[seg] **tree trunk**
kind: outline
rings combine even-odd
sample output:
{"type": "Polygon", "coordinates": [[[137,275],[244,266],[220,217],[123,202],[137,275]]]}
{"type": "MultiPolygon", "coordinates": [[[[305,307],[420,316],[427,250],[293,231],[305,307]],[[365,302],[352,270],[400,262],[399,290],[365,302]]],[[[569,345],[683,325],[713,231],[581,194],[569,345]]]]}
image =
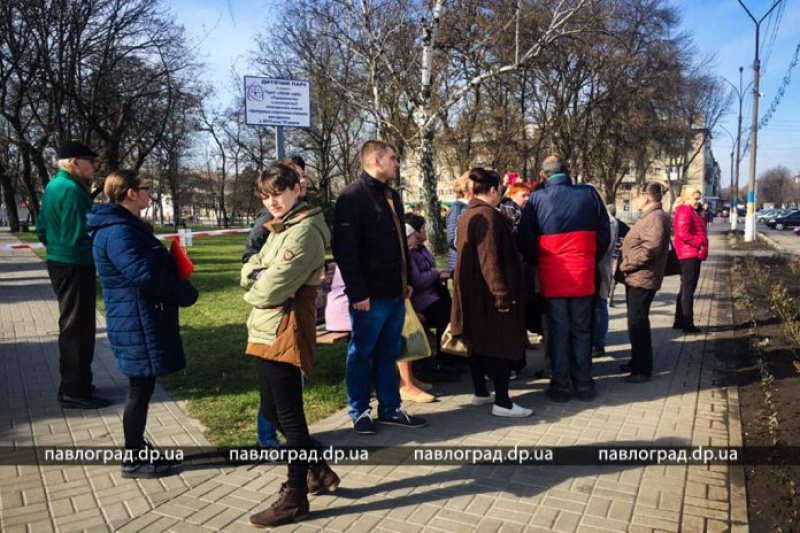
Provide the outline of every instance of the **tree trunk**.
{"type": "Polygon", "coordinates": [[[16,200],[15,190],[11,179],[1,161],[0,163],[0,189],[2,189],[2,199],[6,206],[6,212],[10,231],[17,232],[20,230],[20,224],[16,200]]]}
{"type": "Polygon", "coordinates": [[[437,193],[437,184],[438,180],[434,168],[434,159],[433,146],[434,132],[432,127],[427,127],[420,136],[419,155],[419,166],[423,179],[423,186],[425,193],[424,201],[427,231],[430,239],[431,247],[434,254],[444,254],[447,250],[440,220],[440,204],[437,193]]]}
{"type": "Polygon", "coordinates": [[[40,209],[39,198],[32,175],[31,154],[31,147],[27,144],[20,144],[22,160],[22,169],[21,176],[27,192],[28,204],[29,211],[34,223],[40,209]]]}

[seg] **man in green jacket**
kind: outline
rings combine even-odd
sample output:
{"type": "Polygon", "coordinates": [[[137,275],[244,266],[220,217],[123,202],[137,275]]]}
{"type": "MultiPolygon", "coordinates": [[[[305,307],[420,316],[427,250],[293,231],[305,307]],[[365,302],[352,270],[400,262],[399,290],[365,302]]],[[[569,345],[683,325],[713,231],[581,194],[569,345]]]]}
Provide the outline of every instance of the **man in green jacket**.
{"type": "Polygon", "coordinates": [[[41,210],[36,220],[37,236],[46,248],[47,270],[59,304],[59,343],[61,381],[57,398],[63,408],[86,409],[97,409],[108,406],[110,402],[94,395],[91,366],[94,357],[96,298],[95,269],[92,253],[92,241],[87,232],[86,215],[92,208],[90,189],[95,172],[94,163],[98,155],[82,143],[69,141],[62,144],[58,151],[58,173],[48,184],[43,195],[41,210]]]}

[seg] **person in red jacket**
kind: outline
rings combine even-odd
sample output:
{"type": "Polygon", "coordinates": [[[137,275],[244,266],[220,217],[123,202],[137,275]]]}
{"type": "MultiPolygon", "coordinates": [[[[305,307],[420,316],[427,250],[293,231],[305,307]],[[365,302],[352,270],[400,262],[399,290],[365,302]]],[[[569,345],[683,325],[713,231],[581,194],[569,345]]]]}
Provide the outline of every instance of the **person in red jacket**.
{"type": "Polygon", "coordinates": [[[693,186],[687,185],[682,190],[674,216],[674,245],[681,267],[681,284],[676,303],[676,308],[673,329],[680,329],[685,333],[698,333],[702,331],[694,324],[693,303],[694,295],[699,279],[701,262],[708,258],[708,242],[706,226],[706,221],[698,214],[697,210],[701,202],[701,192],[693,186]]]}

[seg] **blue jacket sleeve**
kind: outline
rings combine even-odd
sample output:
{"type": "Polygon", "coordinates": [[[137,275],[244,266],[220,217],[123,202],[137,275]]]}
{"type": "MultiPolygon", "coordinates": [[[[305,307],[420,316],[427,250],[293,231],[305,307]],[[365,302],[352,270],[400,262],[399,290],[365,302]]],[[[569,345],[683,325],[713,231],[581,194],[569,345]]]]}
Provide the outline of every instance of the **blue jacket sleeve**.
{"type": "Polygon", "coordinates": [[[193,304],[198,299],[198,291],[189,281],[179,281],[174,262],[168,251],[155,239],[143,238],[127,227],[112,233],[107,240],[108,256],[118,271],[135,286],[151,298],[185,307],[193,304]]]}

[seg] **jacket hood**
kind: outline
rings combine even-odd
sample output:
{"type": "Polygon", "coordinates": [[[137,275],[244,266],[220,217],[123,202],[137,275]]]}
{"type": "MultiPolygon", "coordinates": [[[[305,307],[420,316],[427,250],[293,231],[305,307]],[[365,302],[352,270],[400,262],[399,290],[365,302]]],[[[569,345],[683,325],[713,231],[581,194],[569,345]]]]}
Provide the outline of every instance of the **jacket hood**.
{"type": "Polygon", "coordinates": [[[87,214],[87,228],[92,237],[100,229],[116,225],[140,225],[143,229],[147,228],[151,232],[146,223],[134,215],[120,204],[114,203],[107,203],[103,204],[94,204],[91,212],[87,214]]]}

